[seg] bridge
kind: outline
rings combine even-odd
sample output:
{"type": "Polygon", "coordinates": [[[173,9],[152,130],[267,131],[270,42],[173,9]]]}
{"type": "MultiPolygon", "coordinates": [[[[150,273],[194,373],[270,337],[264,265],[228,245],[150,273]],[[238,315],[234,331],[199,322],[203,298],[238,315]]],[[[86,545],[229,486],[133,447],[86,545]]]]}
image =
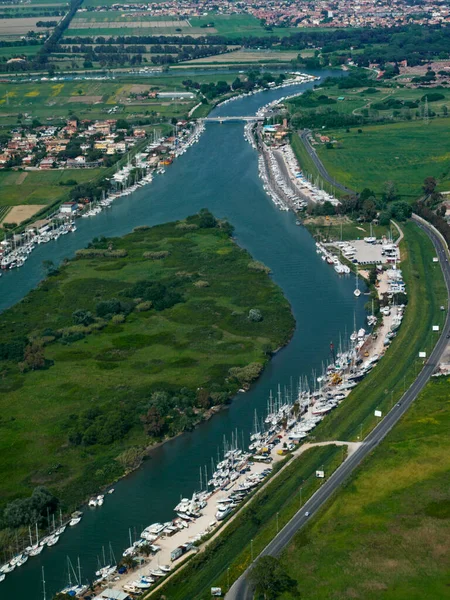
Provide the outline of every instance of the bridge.
{"type": "Polygon", "coordinates": [[[232,121],[239,121],[252,122],[263,121],[264,119],[263,117],[249,116],[224,116],[222,117],[208,117],[201,119],[204,122],[211,122],[222,123],[232,121]]]}

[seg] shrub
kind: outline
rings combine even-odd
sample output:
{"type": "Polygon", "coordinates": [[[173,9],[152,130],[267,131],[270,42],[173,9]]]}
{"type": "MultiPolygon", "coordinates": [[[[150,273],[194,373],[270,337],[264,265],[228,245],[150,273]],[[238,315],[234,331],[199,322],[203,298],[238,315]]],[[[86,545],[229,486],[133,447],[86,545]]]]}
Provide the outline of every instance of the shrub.
{"type": "Polygon", "coordinates": [[[145,252],[143,255],[144,259],[159,260],[166,258],[171,255],[169,251],[156,251],[154,252],[145,252]]]}
{"type": "Polygon", "coordinates": [[[229,375],[240,383],[243,384],[248,384],[259,376],[263,368],[263,365],[259,363],[252,363],[244,367],[232,367],[229,371],[229,375]]]}
{"type": "Polygon", "coordinates": [[[176,229],[185,230],[187,231],[192,230],[196,230],[200,227],[196,224],[192,223],[181,222],[176,225],[176,229]]]}
{"type": "Polygon", "coordinates": [[[123,314],[115,314],[112,318],[111,322],[114,324],[119,324],[125,322],[125,315],[123,314]]]}
{"type": "Polygon", "coordinates": [[[152,307],[152,302],[150,301],[143,301],[145,302],[141,302],[136,305],[135,310],[138,312],[144,312],[150,310],[152,307]]]}
{"type": "Polygon", "coordinates": [[[132,311],[132,307],[127,303],[122,302],[117,299],[113,298],[114,299],[104,301],[100,301],[96,306],[96,312],[97,316],[102,318],[109,319],[115,314],[120,314],[122,313],[127,314],[132,311]]]}
{"type": "Polygon", "coordinates": [[[77,309],[72,313],[72,317],[74,321],[74,323],[78,325],[82,325],[86,326],[90,324],[94,321],[94,318],[91,312],[81,309],[77,309]]]}
{"type": "Polygon", "coordinates": [[[271,269],[263,263],[259,261],[251,261],[248,263],[248,267],[250,270],[263,272],[267,274],[271,274],[271,269]]]}
{"type": "Polygon", "coordinates": [[[258,309],[250,309],[248,316],[248,319],[253,322],[259,322],[263,320],[263,316],[260,310],[258,309]]]}

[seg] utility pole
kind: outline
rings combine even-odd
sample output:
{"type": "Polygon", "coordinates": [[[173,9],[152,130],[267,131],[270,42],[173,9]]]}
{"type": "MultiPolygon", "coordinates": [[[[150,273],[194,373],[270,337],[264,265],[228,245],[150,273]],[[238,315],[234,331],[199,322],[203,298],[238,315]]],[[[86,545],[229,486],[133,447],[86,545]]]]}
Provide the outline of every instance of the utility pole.
{"type": "Polygon", "coordinates": [[[251,539],[251,561],[253,564],[253,539],[251,539]]]}
{"type": "Polygon", "coordinates": [[[277,534],[279,531],[279,514],[277,511],[276,516],[276,522],[277,534]]]}

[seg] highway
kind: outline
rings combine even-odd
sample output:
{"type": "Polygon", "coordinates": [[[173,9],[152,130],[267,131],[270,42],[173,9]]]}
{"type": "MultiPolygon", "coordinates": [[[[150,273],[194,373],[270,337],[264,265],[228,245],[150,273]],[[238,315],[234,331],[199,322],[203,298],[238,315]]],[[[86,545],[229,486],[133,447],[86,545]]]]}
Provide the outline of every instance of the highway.
{"type": "MultiPolygon", "coordinates": [[[[259,556],[267,555],[278,556],[289,543],[298,530],[302,528],[331,496],[353,472],[370,452],[380,443],[405,413],[424,387],[441,359],[448,342],[447,336],[450,328],[449,304],[450,286],[450,265],[448,261],[448,251],[441,239],[432,228],[414,219],[417,225],[427,233],[434,245],[441,265],[447,288],[447,310],[445,324],[440,337],[433,350],[416,379],[400,400],[372,431],[365,439],[361,446],[342,464],[306,503],[266,547],[259,556]],[[308,512],[309,518],[304,514],[308,512]]],[[[226,596],[226,600],[252,600],[253,592],[247,577],[251,565],[232,586],[226,596]]]]}
{"type": "Polygon", "coordinates": [[[341,191],[346,194],[355,195],[354,191],[338,182],[335,178],[331,176],[325,168],[322,162],[318,156],[315,150],[310,143],[309,136],[311,132],[308,128],[300,132],[300,136],[301,140],[319,172],[321,177],[328,182],[333,186],[341,191]]]}

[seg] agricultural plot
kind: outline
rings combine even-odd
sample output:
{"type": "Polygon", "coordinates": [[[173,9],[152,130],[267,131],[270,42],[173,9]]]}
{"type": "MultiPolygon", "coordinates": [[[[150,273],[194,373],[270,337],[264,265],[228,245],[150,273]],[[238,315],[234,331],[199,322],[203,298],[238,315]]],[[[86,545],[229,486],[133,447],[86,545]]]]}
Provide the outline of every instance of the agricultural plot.
{"type": "Polygon", "coordinates": [[[278,63],[285,63],[289,62],[297,57],[298,52],[280,51],[273,51],[269,50],[265,51],[251,51],[239,50],[234,52],[201,58],[185,62],[189,65],[198,64],[244,64],[253,63],[257,64],[278,63]]]}
{"type": "MultiPolygon", "coordinates": [[[[79,183],[87,182],[99,176],[101,169],[91,169],[87,170],[68,170],[13,172],[0,171],[0,187],[2,191],[0,198],[0,210],[4,207],[9,207],[29,205],[35,206],[48,205],[69,193],[70,188],[59,184],[72,178],[79,183]]],[[[7,213],[6,222],[18,222],[15,218],[21,217],[20,212],[11,213],[13,211],[7,213]]],[[[31,215],[27,214],[31,209],[23,209],[22,214],[26,218],[31,215]]]]}
{"type": "MultiPolygon", "coordinates": [[[[18,38],[31,30],[41,32],[43,33],[49,29],[36,27],[36,23],[44,19],[40,17],[13,18],[9,19],[0,19],[0,39],[18,38]]],[[[60,20],[55,17],[48,20],[60,20]]]]}
{"type": "Polygon", "coordinates": [[[450,133],[450,119],[438,118],[427,123],[423,120],[377,125],[363,125],[361,134],[354,128],[347,133],[343,130],[327,131],[327,135],[338,143],[334,149],[319,148],[318,153],[328,171],[339,181],[354,190],[361,190],[368,186],[377,193],[382,193],[384,181],[394,181],[401,195],[408,199],[414,200],[420,195],[422,182],[428,176],[434,176],[440,180],[440,189],[450,189],[450,153],[448,145],[448,137],[450,133]]]}

